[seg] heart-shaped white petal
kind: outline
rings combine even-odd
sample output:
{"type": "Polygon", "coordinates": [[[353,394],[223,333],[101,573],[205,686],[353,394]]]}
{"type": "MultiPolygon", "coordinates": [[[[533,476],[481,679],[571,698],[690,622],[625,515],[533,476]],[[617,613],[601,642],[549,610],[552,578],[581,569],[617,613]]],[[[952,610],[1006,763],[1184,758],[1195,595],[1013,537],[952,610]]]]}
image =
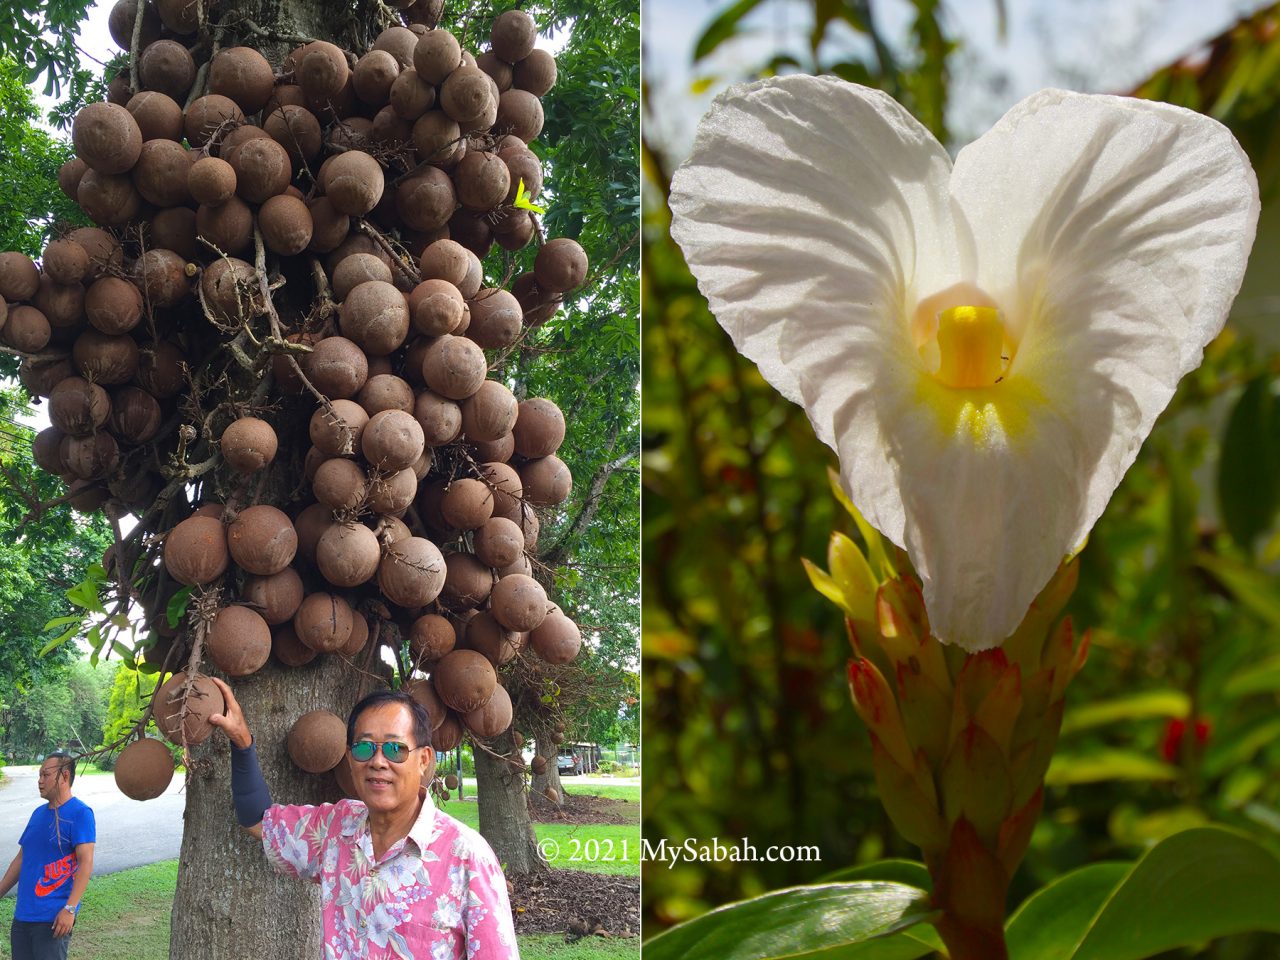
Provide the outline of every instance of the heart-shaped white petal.
{"type": "Polygon", "coordinates": [[[998,644],[1016,628],[1034,596],[1095,522],[1182,375],[1198,363],[1205,345],[1220,330],[1241,280],[1259,212],[1256,181],[1243,153],[1224,126],[1197,114],[1158,103],[1046,91],[1015,107],[990,133],[961,152],[953,174],[945,151],[903,108],[881,93],[829,78],[785,77],[729,90],[703,119],[693,153],[672,182],[672,231],[713,311],[739,348],[785,396],[805,406],[820,438],[836,449],[853,503],[887,536],[907,549],[922,579],[934,633],[973,650],[998,644]],[[948,388],[932,375],[923,345],[937,311],[985,296],[1000,309],[1010,344],[1011,361],[1000,382],[977,388],[948,388]]]}

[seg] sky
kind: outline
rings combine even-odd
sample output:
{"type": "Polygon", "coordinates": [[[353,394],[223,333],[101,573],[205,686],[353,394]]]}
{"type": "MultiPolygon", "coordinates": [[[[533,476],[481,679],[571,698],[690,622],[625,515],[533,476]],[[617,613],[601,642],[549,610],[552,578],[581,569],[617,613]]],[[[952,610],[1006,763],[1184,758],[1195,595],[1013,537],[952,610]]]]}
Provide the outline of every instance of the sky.
{"type": "MultiPolygon", "coordinates": [[[[945,4],[947,31],[961,43],[953,62],[949,123],[960,144],[986,131],[1011,105],[1043,87],[1055,86],[1091,92],[1125,93],[1158,68],[1190,52],[1244,16],[1270,4],[1250,0],[1004,0],[1008,25],[1004,38],[999,37],[996,0],[953,0],[945,4]]],[[[723,0],[643,0],[644,70],[650,96],[646,135],[676,162],[687,154],[696,123],[715,95],[732,81],[742,79],[780,48],[805,53],[812,0],[768,0],[744,22],[746,34],[727,42],[694,70],[689,65],[694,44],[714,15],[727,5],[723,0]],[[717,78],[703,94],[691,95],[690,84],[705,76],[717,78]]],[[[907,36],[914,5],[904,0],[881,0],[873,4],[877,26],[892,44],[907,36]]],[[[870,44],[847,28],[821,49],[825,61],[838,51],[867,52],[870,44]]]]}

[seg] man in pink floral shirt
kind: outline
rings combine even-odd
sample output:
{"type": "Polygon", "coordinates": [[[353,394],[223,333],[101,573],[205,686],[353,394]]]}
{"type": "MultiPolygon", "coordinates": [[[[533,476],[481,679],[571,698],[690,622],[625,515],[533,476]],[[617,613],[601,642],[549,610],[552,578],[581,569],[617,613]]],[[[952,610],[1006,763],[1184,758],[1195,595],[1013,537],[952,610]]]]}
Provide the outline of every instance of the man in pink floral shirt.
{"type": "Polygon", "coordinates": [[[505,879],[489,845],[476,832],[435,808],[421,782],[435,769],[428,714],[419,703],[403,692],[378,691],[355,705],[348,721],[348,756],[359,799],[319,805],[271,805],[244,715],[228,685],[215,679],[228,703],[225,714],[210,719],[227,733],[232,745],[232,789],[238,820],[247,831],[261,839],[269,861],[278,872],[321,884],[323,910],[324,960],[519,960],[505,879]]]}

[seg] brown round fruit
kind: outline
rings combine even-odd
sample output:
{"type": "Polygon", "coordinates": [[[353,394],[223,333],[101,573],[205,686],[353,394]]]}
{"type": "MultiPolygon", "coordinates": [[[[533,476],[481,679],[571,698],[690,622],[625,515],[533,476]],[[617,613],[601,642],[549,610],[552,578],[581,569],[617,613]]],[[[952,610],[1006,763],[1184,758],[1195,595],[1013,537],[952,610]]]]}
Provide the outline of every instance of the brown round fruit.
{"type": "Polygon", "coordinates": [[[117,757],[114,772],[114,779],[119,790],[133,800],[144,801],[158,797],[163,794],[171,782],[175,769],[172,755],[168,747],[157,739],[145,738],[127,745],[117,757]]]}
{"type": "Polygon", "coordinates": [[[373,210],[382,196],[384,188],[384,176],[380,163],[368,154],[355,149],[336,156],[327,161],[321,176],[321,186],[336,210],[352,216],[361,216],[373,210]]]}
{"type": "Polygon", "coordinates": [[[578,287],[584,282],[588,267],[588,259],[582,248],[576,241],[566,238],[556,238],[545,244],[539,251],[535,260],[534,272],[539,288],[554,293],[562,293],[578,287]]]}
{"type": "Polygon", "coordinates": [[[381,555],[381,548],[376,536],[369,528],[357,523],[333,523],[321,536],[316,547],[316,562],[321,573],[329,583],[342,588],[355,587],[367,582],[378,572],[381,555]]]}
{"type": "Polygon", "coordinates": [[[402,410],[384,410],[371,417],[361,436],[360,446],[365,459],[371,465],[380,470],[389,472],[402,470],[409,467],[422,455],[425,445],[423,429],[412,415],[402,410]]]}
{"type": "Polygon", "coordinates": [[[261,111],[274,90],[274,77],[271,65],[261,53],[249,47],[224,48],[214,56],[209,68],[209,91],[214,94],[220,94],[234,101],[247,116],[261,111]]]}
{"type": "Polygon", "coordinates": [[[490,517],[476,531],[474,537],[474,548],[477,558],[491,568],[502,569],[518,561],[524,553],[524,537],[520,527],[512,520],[502,517],[490,517]]]}
{"type": "Polygon", "coordinates": [[[293,627],[299,640],[308,647],[317,652],[331,652],[341,649],[349,639],[353,624],[353,612],[347,602],[340,597],[326,593],[312,593],[304,599],[293,619],[293,627]]]}
{"type": "Polygon", "coordinates": [[[422,607],[436,599],[443,587],[446,567],[439,549],[429,540],[419,537],[411,537],[391,543],[377,570],[379,586],[386,597],[397,605],[412,608],[422,607]]]}
{"type": "Polygon", "coordinates": [[[411,652],[416,663],[437,661],[453,650],[456,645],[456,633],[453,626],[448,619],[437,614],[425,614],[414,621],[410,628],[408,636],[411,652]]]}
{"type": "Polygon", "coordinates": [[[441,603],[454,610],[467,610],[477,607],[488,598],[493,584],[493,575],[491,570],[469,553],[450,553],[445,557],[446,567],[446,580],[440,596],[441,603]]]}
{"type": "Polygon", "coordinates": [[[233,677],[242,677],[254,673],[266,663],[271,653],[271,630],[261,615],[245,606],[233,605],[219,610],[206,636],[204,651],[221,671],[233,677]]]}
{"type": "Polygon", "coordinates": [[[40,274],[34,262],[24,254],[17,252],[0,252],[0,297],[9,302],[27,300],[34,296],[40,286],[40,274]]]}
{"type": "Polygon", "coordinates": [[[305,250],[313,239],[314,223],[311,212],[303,200],[293,196],[284,194],[270,197],[259,210],[258,220],[265,244],[272,252],[285,256],[293,256],[305,250]]]}
{"type": "Polygon", "coordinates": [[[372,280],[356,286],[342,303],[339,313],[340,327],[344,336],[348,337],[372,356],[386,356],[398,349],[405,341],[409,328],[409,313],[406,298],[395,286],[384,281],[372,280]]]}
{"type": "Polygon", "coordinates": [[[446,487],[440,502],[440,510],[445,520],[452,527],[459,530],[473,530],[481,526],[492,516],[493,506],[493,496],[491,490],[483,481],[470,478],[462,478],[453,481],[446,487]]]}
{"type": "Polygon", "coordinates": [[[231,556],[240,567],[249,573],[260,576],[267,576],[278,573],[290,564],[297,552],[298,538],[293,524],[284,512],[270,505],[258,504],[243,510],[230,525],[227,531],[227,542],[231,556]]]}
{"type": "Polygon", "coordinates": [[[581,646],[581,635],[578,626],[556,607],[547,616],[538,627],[531,631],[529,638],[534,651],[545,661],[555,664],[563,664],[571,662],[577,655],[581,646]]]}
{"type": "Polygon", "coordinates": [[[346,750],[346,724],[339,716],[327,710],[316,710],[304,714],[293,724],[287,739],[287,747],[290,757],[297,766],[308,773],[317,774],[334,769],[344,758],[346,750]]]}
{"type": "Polygon", "coordinates": [[[208,719],[212,715],[225,713],[226,705],[221,692],[208,676],[196,676],[189,691],[185,692],[187,674],[176,673],[153,694],[154,718],[157,726],[167,739],[176,745],[193,746],[203,742],[215,729],[208,719]]]}
{"type": "Polygon", "coordinates": [[[492,664],[481,654],[474,651],[455,649],[440,660],[433,672],[433,681],[440,698],[451,708],[464,714],[482,707],[493,694],[497,684],[496,673],[492,664]]]}
{"type": "Polygon", "coordinates": [[[312,492],[320,503],[332,510],[355,510],[364,502],[367,495],[367,478],[362,468],[352,461],[338,456],[321,462],[316,470],[312,483],[312,492]]]}
{"type": "Polygon", "coordinates": [[[497,381],[486,380],[474,394],[462,402],[462,429],[470,441],[494,441],[511,432],[516,422],[518,409],[517,401],[509,389],[497,381]]]}
{"type": "Polygon", "coordinates": [[[498,684],[495,688],[490,698],[483,706],[467,713],[464,718],[464,723],[473,734],[482,738],[496,737],[510,727],[513,716],[511,699],[505,688],[498,684]]]}
{"type": "Polygon", "coordinates": [[[344,337],[331,336],[319,341],[300,363],[303,371],[318,390],[334,401],[354,397],[367,380],[369,373],[368,358],[363,350],[350,340],[344,337]]]}
{"type": "Polygon", "coordinates": [[[528,502],[536,506],[554,506],[564,501],[572,490],[572,476],[566,464],[556,456],[552,455],[546,457],[528,461],[519,468],[524,498],[528,502]]]}
{"type": "Polygon", "coordinates": [[[224,459],[239,473],[250,474],[262,469],[274,460],[278,447],[278,439],[273,428],[267,422],[255,417],[241,417],[228,426],[221,435],[220,446],[224,459]]]}
{"type": "Polygon", "coordinates": [[[105,102],[88,104],[78,112],[72,124],[72,138],[77,154],[92,169],[105,174],[121,174],[130,170],[138,160],[143,142],[142,134],[137,122],[125,107],[105,102]]]}
{"type": "Polygon", "coordinates": [[[276,626],[292,619],[304,597],[304,587],[300,576],[294,567],[290,566],[273,575],[246,578],[242,599],[256,608],[264,620],[271,626],[276,626]]]}
{"type": "Polygon", "coordinates": [[[546,457],[556,453],[564,439],[566,427],[563,414],[555,403],[545,398],[534,398],[519,402],[517,419],[513,429],[515,450],[520,456],[531,459],[546,457]]]}
{"type": "Polygon", "coordinates": [[[361,449],[363,434],[371,418],[359,404],[349,399],[333,400],[328,409],[321,407],[313,413],[309,426],[309,435],[312,442],[320,451],[331,456],[351,456],[361,449]]]}
{"type": "Polygon", "coordinates": [[[531,577],[517,574],[501,578],[491,591],[490,600],[490,609],[495,619],[507,629],[519,632],[531,631],[541,624],[548,612],[548,603],[545,591],[541,585],[531,577]]]}
{"type": "Polygon", "coordinates": [[[474,341],[460,336],[444,335],[430,345],[425,354],[422,367],[423,377],[427,385],[434,392],[451,400],[463,400],[479,390],[487,375],[488,365],[482,349],[474,341]]]}
{"type": "Polygon", "coordinates": [[[230,556],[225,528],[219,519],[205,516],[192,516],[176,525],[165,538],[163,553],[164,564],[171,577],[179,583],[188,586],[211,583],[225,572],[230,562],[230,556]]]}
{"type": "Polygon", "coordinates": [[[531,16],[523,11],[514,9],[506,11],[495,18],[491,30],[491,42],[494,53],[508,63],[515,64],[529,56],[537,38],[537,27],[531,16]]]}

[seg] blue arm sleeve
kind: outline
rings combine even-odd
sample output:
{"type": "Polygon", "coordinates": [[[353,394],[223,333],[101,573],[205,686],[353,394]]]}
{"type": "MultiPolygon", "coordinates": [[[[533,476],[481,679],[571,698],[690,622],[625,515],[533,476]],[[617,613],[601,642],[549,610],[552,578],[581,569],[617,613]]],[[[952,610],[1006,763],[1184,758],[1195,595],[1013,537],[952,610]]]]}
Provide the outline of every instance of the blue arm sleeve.
{"type": "Polygon", "coordinates": [[[261,822],[265,812],[272,802],[268,787],[263,778],[253,743],[244,750],[231,743],[231,781],[233,801],[238,823],[243,827],[251,827],[261,822]]]}

